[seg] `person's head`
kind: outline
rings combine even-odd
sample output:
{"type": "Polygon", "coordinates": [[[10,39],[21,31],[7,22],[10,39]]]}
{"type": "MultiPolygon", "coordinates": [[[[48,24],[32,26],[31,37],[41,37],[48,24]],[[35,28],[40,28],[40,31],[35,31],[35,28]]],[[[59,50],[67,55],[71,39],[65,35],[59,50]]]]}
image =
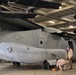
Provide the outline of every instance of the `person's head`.
{"type": "Polygon", "coordinates": [[[67,48],[67,50],[71,48],[69,45],[67,48]]]}

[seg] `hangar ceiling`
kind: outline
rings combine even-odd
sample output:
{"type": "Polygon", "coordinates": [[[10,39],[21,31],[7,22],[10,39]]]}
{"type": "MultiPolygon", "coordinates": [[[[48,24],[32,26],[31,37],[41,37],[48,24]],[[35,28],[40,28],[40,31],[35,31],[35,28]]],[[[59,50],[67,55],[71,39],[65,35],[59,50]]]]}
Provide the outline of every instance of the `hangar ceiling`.
{"type": "MultiPolygon", "coordinates": [[[[57,2],[62,4],[63,5],[58,8],[60,9],[45,8],[37,8],[30,6],[27,7],[27,6],[15,3],[11,2],[13,3],[8,2],[10,3],[8,5],[4,4],[1,4],[0,7],[1,7],[0,10],[1,8],[0,14],[1,14],[7,17],[7,16],[12,17],[19,17],[25,15],[27,18],[28,11],[26,11],[31,9],[33,13],[37,13],[37,16],[34,18],[32,18],[33,21],[42,25],[49,27],[51,27],[59,29],[63,31],[71,31],[71,32],[75,30],[76,30],[76,21],[74,17],[74,16],[76,13],[76,0],[42,0],[42,1],[57,2]],[[6,14],[8,15],[5,15],[6,14]]],[[[21,1],[22,1],[26,1],[27,4],[27,1],[31,1],[32,0],[21,0],[21,1]]],[[[10,0],[8,1],[13,1],[14,0],[10,0]]],[[[5,0],[3,1],[7,1],[9,0],[5,0]]],[[[35,17],[35,14],[31,14],[34,15],[35,17]]],[[[20,1],[18,0],[15,1],[20,1]]],[[[0,21],[2,20],[1,18],[0,21]]],[[[37,1],[39,0],[35,0],[37,1]]],[[[22,22],[21,24],[23,24],[22,22]]],[[[9,19],[8,20],[9,22],[9,19]]]]}
{"type": "Polygon", "coordinates": [[[71,31],[71,32],[75,30],[76,28],[76,19],[75,21],[74,16],[76,13],[76,0],[48,0],[50,1],[59,2],[63,5],[58,9],[47,9],[43,8],[35,10],[35,12],[36,12],[40,15],[37,15],[34,19],[34,21],[40,24],[45,26],[52,27],[65,31],[71,31]]]}

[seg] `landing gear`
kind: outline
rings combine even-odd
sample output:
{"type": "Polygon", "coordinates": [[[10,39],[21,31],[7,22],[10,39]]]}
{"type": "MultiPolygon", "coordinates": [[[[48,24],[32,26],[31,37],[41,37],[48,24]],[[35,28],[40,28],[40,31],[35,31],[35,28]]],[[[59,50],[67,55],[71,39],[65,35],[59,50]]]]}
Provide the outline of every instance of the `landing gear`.
{"type": "Polygon", "coordinates": [[[51,65],[46,61],[44,61],[43,65],[44,63],[44,69],[53,70],[51,69],[57,67],[55,65],[51,65]]]}
{"type": "Polygon", "coordinates": [[[13,66],[14,65],[20,66],[20,62],[13,62],[13,66]]]}
{"type": "Polygon", "coordinates": [[[52,69],[49,67],[51,67],[47,61],[43,63],[44,65],[44,69],[52,69]]]}

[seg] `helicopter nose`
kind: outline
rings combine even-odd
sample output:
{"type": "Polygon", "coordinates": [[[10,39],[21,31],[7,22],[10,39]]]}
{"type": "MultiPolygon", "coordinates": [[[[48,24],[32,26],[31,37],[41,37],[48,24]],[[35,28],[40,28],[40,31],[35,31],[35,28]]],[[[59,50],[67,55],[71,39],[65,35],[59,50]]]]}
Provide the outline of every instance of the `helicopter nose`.
{"type": "Polygon", "coordinates": [[[7,61],[11,60],[5,55],[0,52],[0,59],[3,60],[9,60],[7,61]]]}

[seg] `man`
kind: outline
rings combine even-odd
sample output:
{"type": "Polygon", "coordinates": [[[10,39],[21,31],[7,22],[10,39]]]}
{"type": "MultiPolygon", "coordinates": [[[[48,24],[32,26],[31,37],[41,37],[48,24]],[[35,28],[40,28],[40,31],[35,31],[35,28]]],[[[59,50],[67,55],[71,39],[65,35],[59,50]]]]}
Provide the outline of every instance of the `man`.
{"type": "Polygon", "coordinates": [[[57,69],[58,67],[61,71],[64,70],[65,70],[66,66],[66,61],[65,60],[60,58],[61,59],[57,59],[57,64],[56,62],[57,69]]]}
{"type": "Polygon", "coordinates": [[[69,65],[70,65],[69,69],[72,69],[72,63],[73,53],[73,49],[72,51],[71,47],[67,47],[67,57],[69,61],[69,65]]]}

